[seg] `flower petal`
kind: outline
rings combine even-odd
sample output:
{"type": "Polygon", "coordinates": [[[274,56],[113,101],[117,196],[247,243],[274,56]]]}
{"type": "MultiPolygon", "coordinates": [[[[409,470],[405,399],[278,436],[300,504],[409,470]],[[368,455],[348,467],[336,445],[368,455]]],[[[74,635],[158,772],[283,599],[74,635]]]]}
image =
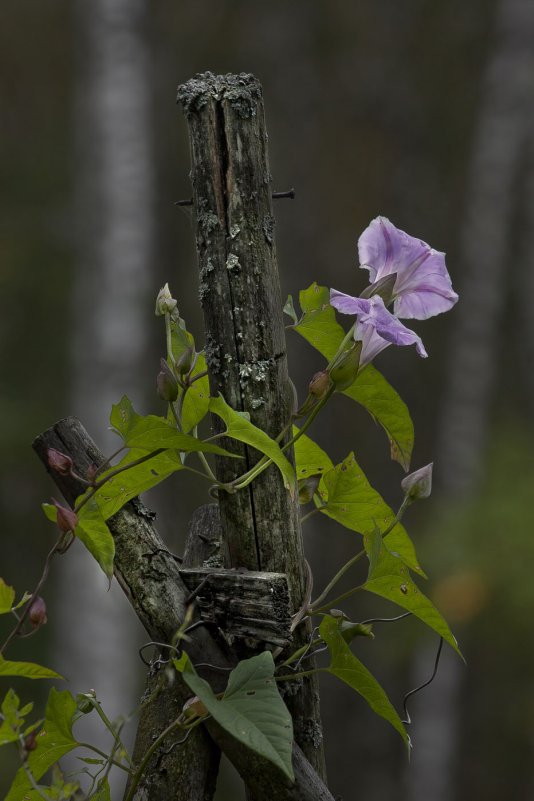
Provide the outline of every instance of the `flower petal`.
{"type": "Polygon", "coordinates": [[[369,313],[370,309],[370,300],[351,296],[331,288],[330,293],[330,304],[341,313],[355,315],[362,313],[369,313]]]}
{"type": "Polygon", "coordinates": [[[395,301],[394,310],[397,315],[404,318],[426,319],[451,308],[458,301],[458,296],[452,289],[451,281],[445,265],[445,254],[435,250],[421,240],[410,236],[396,227],[386,217],[377,217],[360,236],[358,247],[361,266],[369,270],[371,281],[376,282],[393,273],[397,274],[394,290],[395,301]]]}
{"type": "Polygon", "coordinates": [[[418,354],[422,357],[427,357],[427,353],[420,337],[414,332],[402,324],[398,318],[387,310],[381,297],[376,295],[370,299],[371,309],[369,314],[362,313],[359,318],[360,322],[364,324],[368,323],[372,325],[378,335],[388,342],[400,346],[405,346],[415,344],[418,354]]]}

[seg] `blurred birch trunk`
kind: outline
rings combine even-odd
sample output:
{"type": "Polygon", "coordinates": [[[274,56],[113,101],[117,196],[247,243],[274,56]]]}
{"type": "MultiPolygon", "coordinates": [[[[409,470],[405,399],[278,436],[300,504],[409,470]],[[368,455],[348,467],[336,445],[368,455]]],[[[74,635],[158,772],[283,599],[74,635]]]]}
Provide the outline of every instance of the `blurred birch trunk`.
{"type": "MultiPolygon", "coordinates": [[[[75,327],[72,338],[72,409],[108,454],[117,448],[116,439],[107,430],[110,409],[125,392],[139,401],[147,392],[143,359],[147,350],[147,325],[152,311],[149,269],[153,261],[153,162],[151,150],[149,54],[145,31],[145,0],[77,0],[74,34],[79,44],[79,66],[75,109],[76,157],[76,242],[78,261],[72,289],[75,327]]],[[[73,692],[86,691],[93,686],[109,717],[128,713],[136,706],[140,688],[140,664],[136,655],[140,628],[115,582],[108,594],[104,576],[84,549],[76,543],[64,563],[59,588],[57,638],[54,648],[73,692]]],[[[103,727],[95,714],[87,717],[84,739],[101,744],[103,727]]]]}
{"type": "MultiPolygon", "coordinates": [[[[528,0],[501,0],[496,9],[495,39],[483,84],[480,113],[475,132],[463,227],[461,231],[461,280],[456,282],[460,297],[450,344],[450,355],[436,458],[441,503],[456,503],[476,492],[483,472],[489,420],[500,355],[500,334],[503,310],[511,280],[532,282],[532,270],[521,278],[512,267],[512,223],[518,211],[515,188],[527,144],[534,92],[534,4],[528,0]]],[[[411,801],[449,801],[459,795],[454,782],[460,736],[462,680],[465,674],[460,662],[447,653],[441,664],[436,683],[428,692],[416,697],[412,706],[414,755],[409,773],[407,798],[411,801]]],[[[432,643],[417,654],[413,667],[413,686],[425,680],[431,672],[436,645],[432,643]]]]}

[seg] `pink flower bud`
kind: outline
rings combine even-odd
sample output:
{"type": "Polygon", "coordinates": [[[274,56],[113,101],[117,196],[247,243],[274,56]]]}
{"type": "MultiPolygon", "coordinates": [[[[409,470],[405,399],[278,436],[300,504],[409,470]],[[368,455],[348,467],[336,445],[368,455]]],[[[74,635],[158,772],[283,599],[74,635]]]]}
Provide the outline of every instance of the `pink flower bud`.
{"type": "Polygon", "coordinates": [[[330,378],[329,373],[325,370],[315,373],[310,382],[308,389],[310,394],[316,397],[322,397],[328,389],[330,385],[330,378]]]}
{"type": "Polygon", "coordinates": [[[25,737],[24,742],[24,752],[28,753],[35,750],[37,748],[38,744],[37,738],[38,734],[38,730],[33,730],[25,737]]]}
{"type": "Polygon", "coordinates": [[[47,622],[46,605],[44,599],[37,595],[30,608],[28,617],[33,628],[36,629],[47,622]]]}
{"type": "Polygon", "coordinates": [[[410,502],[420,499],[426,498],[430,496],[432,488],[432,475],[433,463],[431,463],[407,476],[401,481],[401,486],[406,496],[410,502]]]}
{"type": "Polygon", "coordinates": [[[86,476],[88,480],[91,484],[94,483],[96,476],[98,472],[98,466],[93,463],[88,467],[86,472],[86,476]]]}
{"type": "Polygon", "coordinates": [[[75,512],[70,509],[71,508],[61,506],[58,502],[53,499],[53,503],[57,510],[57,524],[59,529],[64,533],[73,532],[78,523],[78,518],[75,512]]]}
{"type": "Polygon", "coordinates": [[[69,456],[53,448],[49,448],[47,452],[48,465],[49,467],[62,475],[68,475],[71,471],[73,467],[73,461],[69,456]]]}

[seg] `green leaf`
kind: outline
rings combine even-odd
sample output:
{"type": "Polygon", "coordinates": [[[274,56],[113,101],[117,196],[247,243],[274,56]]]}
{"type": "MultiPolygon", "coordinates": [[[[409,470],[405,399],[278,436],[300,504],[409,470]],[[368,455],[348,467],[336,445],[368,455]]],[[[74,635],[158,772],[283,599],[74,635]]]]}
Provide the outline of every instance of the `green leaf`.
{"type": "MultiPolygon", "coordinates": [[[[321,507],[320,511],[353,531],[366,534],[377,528],[384,532],[394,520],[395,514],[378,493],[372,488],[351,452],[344,461],[324,475],[319,491],[326,505],[321,507]]],[[[416,572],[423,576],[424,572],[418,563],[413,544],[403,526],[398,522],[387,537],[388,546],[397,553],[404,562],[416,572]]]]}
{"type": "Polygon", "coordinates": [[[15,597],[15,590],[11,587],[6,584],[2,578],[0,578],[0,614],[8,613],[12,610],[13,604],[15,597]]]}
{"type": "Polygon", "coordinates": [[[243,442],[270,457],[277,466],[282,474],[285,486],[293,495],[296,491],[296,479],[295,472],[291,464],[282,452],[278,444],[265,433],[240,414],[232,409],[225,401],[221,394],[216,398],[210,398],[209,410],[219,416],[225,424],[227,429],[225,433],[228,436],[243,442]]]}
{"type": "MultiPolygon", "coordinates": [[[[128,501],[155,486],[165,479],[174,472],[181,470],[184,466],[179,455],[174,451],[168,450],[130,468],[108,480],[93,496],[98,505],[102,517],[107,520],[123,507],[128,501]]],[[[118,464],[98,477],[103,479],[118,467],[124,467],[141,457],[146,455],[146,451],[131,449],[118,464]]]]}
{"type": "Polygon", "coordinates": [[[19,676],[31,679],[64,679],[61,675],[54,671],[34,663],[29,662],[9,661],[0,656],[0,676],[19,676]]]}
{"type": "Polygon", "coordinates": [[[78,524],[75,529],[74,533],[83,543],[98,563],[109,580],[111,580],[113,573],[113,563],[115,551],[115,544],[111,533],[103,517],[98,504],[92,497],[81,509],[78,515],[78,524]]]}
{"type": "Polygon", "coordinates": [[[286,302],[283,308],[283,312],[291,318],[295,324],[298,324],[298,317],[295,310],[292,295],[288,295],[286,302]]]}
{"type": "Polygon", "coordinates": [[[190,435],[179,432],[173,423],[166,418],[154,415],[143,416],[136,413],[129,399],[125,395],[118,405],[113,405],[110,420],[112,427],[123,439],[127,447],[147,451],[163,449],[175,449],[182,452],[200,451],[229,456],[235,456],[216,445],[209,443],[205,443],[190,435]]]}
{"type": "MultiPolygon", "coordinates": [[[[59,759],[79,745],[72,735],[72,719],[77,707],[74,700],[68,691],[57,692],[53,687],[50,692],[47,705],[44,725],[37,737],[38,747],[30,753],[28,760],[28,767],[37,782],[59,759]]],[[[9,791],[4,801],[24,801],[38,797],[32,793],[31,783],[22,767],[17,773],[9,791]]]]}
{"type": "Polygon", "coordinates": [[[112,406],[110,421],[111,426],[123,439],[130,429],[142,416],[136,413],[131,402],[125,394],[119,403],[112,406]]]}
{"type": "Polygon", "coordinates": [[[173,424],[165,418],[153,415],[148,415],[136,421],[127,432],[125,438],[125,443],[128,447],[146,451],[161,449],[174,449],[184,452],[200,451],[229,456],[235,456],[217,445],[203,442],[195,437],[179,432],[173,424]]]}
{"type": "Polygon", "coordinates": [[[180,358],[187,349],[190,348],[194,350],[195,346],[195,343],[193,335],[187,331],[185,321],[180,317],[176,320],[172,316],[170,321],[171,329],[171,340],[172,354],[175,362],[178,362],[180,358]]]}
{"type": "Polygon", "coordinates": [[[248,748],[275,764],[293,782],[292,751],[293,734],[292,719],[278,691],[274,677],[274,662],[270,652],[262,652],[261,654],[240,662],[230,675],[227,688],[222,699],[218,700],[207,683],[195,674],[186,670],[183,674],[185,681],[194,693],[198,696],[214,719],[227,731],[248,748]]]}
{"type": "Polygon", "coordinates": [[[0,707],[2,719],[0,723],[0,746],[17,741],[19,737],[20,730],[24,724],[24,717],[31,711],[33,704],[26,705],[23,709],[19,709],[20,705],[20,701],[13,689],[9,689],[0,707]]]}
{"type": "MultiPolygon", "coordinates": [[[[299,438],[295,443],[294,447],[296,466],[296,471],[298,479],[302,479],[319,474],[324,474],[333,468],[333,464],[328,454],[307,435],[303,434],[299,438]]],[[[293,425],[293,436],[297,436],[299,429],[293,425]]]]}
{"type": "Polygon", "coordinates": [[[107,778],[102,780],[99,784],[97,789],[95,793],[90,796],[90,801],[110,801],[110,789],[109,784],[107,778]]]}
{"type": "MultiPolygon", "coordinates": [[[[428,598],[423,594],[411,578],[409,570],[399,557],[392,553],[383,540],[378,558],[375,562],[373,569],[362,588],[395,603],[399,606],[409,611],[444,638],[461,657],[457,642],[446,621],[428,598]]],[[[367,550],[372,547],[367,537],[363,539],[367,550]]]]}
{"type": "Polygon", "coordinates": [[[412,421],[407,407],[398,394],[377,369],[371,364],[365,367],[359,374],[355,382],[347,389],[343,393],[363,406],[378,422],[384,429],[390,441],[391,453],[391,458],[401,464],[405,471],[409,470],[414,441],[414,430],[412,421]]]}
{"type": "MultiPolygon", "coordinates": [[[[400,463],[407,472],[409,468],[414,438],[413,424],[406,406],[397,393],[380,373],[371,364],[361,371],[353,384],[342,392],[363,406],[384,429],[390,441],[392,458],[400,463]]],[[[300,302],[304,315],[294,329],[324,356],[329,361],[335,356],[345,335],[343,328],[337,323],[334,310],[329,301],[329,290],[314,283],[307,289],[300,292],[300,302]]]]}
{"type": "MultiPolygon", "coordinates": [[[[208,412],[210,396],[209,391],[209,381],[207,375],[193,383],[187,391],[183,405],[181,422],[184,433],[189,433],[194,427],[198,425],[208,412]]],[[[206,361],[204,355],[199,352],[191,377],[193,378],[200,373],[206,371],[206,361]]]]}
{"type": "Polygon", "coordinates": [[[315,281],[309,288],[299,293],[299,299],[303,315],[294,329],[324,356],[329,361],[334,357],[345,335],[343,328],[337,323],[334,309],[330,304],[330,295],[328,287],[319,286],[315,281]]]}
{"type": "Polygon", "coordinates": [[[331,662],[328,668],[329,672],[345,682],[365,699],[373,711],[388,721],[399,733],[409,747],[409,739],[405,728],[398,714],[389,700],[384,690],[373,676],[351,651],[340,632],[338,622],[332,617],[326,614],[320,625],[320,634],[328,646],[331,657],[331,662]]]}

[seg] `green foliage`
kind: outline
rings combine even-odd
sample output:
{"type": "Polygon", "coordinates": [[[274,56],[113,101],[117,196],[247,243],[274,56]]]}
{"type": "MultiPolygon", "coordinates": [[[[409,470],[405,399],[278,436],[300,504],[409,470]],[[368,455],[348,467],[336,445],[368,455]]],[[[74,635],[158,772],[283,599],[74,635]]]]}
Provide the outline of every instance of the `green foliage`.
{"type": "MultiPolygon", "coordinates": [[[[210,400],[209,385],[208,375],[194,381],[187,390],[183,403],[181,420],[183,432],[188,433],[198,425],[207,414],[210,400]]],[[[204,355],[199,352],[191,374],[192,379],[207,369],[206,362],[204,355]]]]}
{"type": "MultiPolygon", "coordinates": [[[[73,717],[77,709],[76,704],[71,694],[67,691],[58,692],[53,687],[50,692],[46,709],[44,724],[37,738],[38,747],[28,755],[28,767],[36,782],[63,756],[79,745],[72,734],[73,717]]],[[[4,801],[35,801],[39,795],[33,790],[29,779],[24,769],[20,768],[4,801]]]]}
{"type": "Polygon", "coordinates": [[[110,790],[109,783],[107,779],[103,779],[100,783],[95,793],[91,795],[91,801],[110,801],[110,790]]]}
{"type": "Polygon", "coordinates": [[[293,730],[291,717],[278,691],[274,675],[275,666],[270,652],[263,652],[257,656],[241,661],[231,673],[225,693],[219,701],[208,684],[194,673],[189,665],[185,665],[183,676],[187,684],[203,703],[210,714],[224,729],[250,749],[279,767],[290,780],[294,780],[291,758],[292,754],[293,730]]]}
{"type": "Polygon", "coordinates": [[[105,481],[101,488],[94,494],[94,499],[98,505],[102,517],[106,520],[118,512],[128,501],[155,486],[172,474],[184,468],[179,454],[172,450],[167,450],[131,467],[127,466],[146,455],[146,451],[131,449],[117,465],[102,473],[98,480],[105,481]],[[122,471],[117,475],[113,476],[117,469],[122,471]]]}
{"type": "Polygon", "coordinates": [[[33,710],[33,703],[29,703],[20,709],[20,700],[14,691],[11,688],[7,693],[0,706],[2,720],[0,723],[0,746],[13,742],[17,742],[21,736],[25,737],[40,726],[40,722],[36,722],[25,728],[24,727],[26,716],[33,710]]]}
{"type": "MultiPolygon", "coordinates": [[[[298,438],[294,445],[296,467],[296,471],[298,479],[304,479],[319,474],[323,475],[333,468],[333,464],[327,453],[309,437],[305,433],[298,438]]],[[[293,436],[297,436],[299,429],[293,425],[293,436]]]]}
{"type": "MultiPolygon", "coordinates": [[[[115,549],[113,538],[99,508],[97,501],[93,498],[89,498],[78,514],[78,523],[75,528],[74,533],[83,543],[98,563],[107,577],[110,581],[113,574],[113,561],[115,549]]],[[[43,503],[42,508],[48,519],[55,522],[57,518],[57,508],[51,504],[43,503]]]]}
{"type": "Polygon", "coordinates": [[[405,471],[409,470],[414,441],[414,429],[408,408],[404,402],[384,377],[371,363],[365,367],[359,374],[356,382],[342,393],[362,405],[382,427],[385,431],[390,442],[391,458],[401,464],[405,471]]]}
{"type": "Polygon", "coordinates": [[[231,408],[221,395],[217,398],[210,398],[209,410],[220,417],[226,425],[226,435],[243,442],[269,457],[279,469],[283,477],[284,485],[291,493],[295,493],[296,483],[295,472],[291,464],[282,452],[278,444],[263,431],[251,423],[248,419],[231,408]]]}
{"type": "Polygon", "coordinates": [[[15,661],[6,660],[0,655],[0,676],[17,676],[32,679],[63,679],[61,675],[52,670],[31,662],[15,661]]]}
{"type": "Polygon", "coordinates": [[[6,584],[2,578],[0,578],[0,614],[3,614],[11,612],[13,605],[15,597],[15,590],[11,587],[6,584]]]}
{"type": "MultiPolygon", "coordinates": [[[[325,505],[321,507],[320,511],[348,528],[362,534],[368,533],[379,527],[384,531],[394,522],[395,514],[376,491],[372,488],[351,452],[346,459],[325,474],[319,488],[319,493],[325,505]]],[[[421,575],[425,575],[418,562],[413,544],[403,526],[398,522],[388,536],[388,544],[410,568],[421,575]]]]}
{"type": "MultiPolygon", "coordinates": [[[[405,470],[409,469],[414,439],[413,425],[407,407],[392,387],[373,365],[368,365],[361,370],[353,384],[342,392],[363,406],[384,429],[390,441],[392,458],[400,463],[405,470]]],[[[334,308],[329,304],[329,288],[319,286],[314,282],[309,288],[300,292],[300,304],[303,313],[298,323],[292,327],[325,357],[329,361],[334,358],[345,336],[343,328],[337,323],[334,308]]]]}
{"type": "Polygon", "coordinates": [[[423,594],[411,578],[409,570],[399,557],[391,552],[383,541],[378,558],[374,553],[377,544],[373,540],[366,537],[365,542],[367,553],[373,553],[373,568],[363,586],[364,589],[391,601],[409,611],[433,629],[449,643],[461,657],[457,642],[445,620],[429,599],[423,594]]]}
{"type": "Polygon", "coordinates": [[[154,451],[160,449],[173,449],[183,452],[190,452],[199,451],[228,456],[233,456],[229,452],[214,444],[202,441],[192,436],[179,432],[173,423],[166,418],[153,415],[142,416],[136,413],[128,398],[124,396],[118,405],[114,405],[110,420],[115,430],[123,439],[127,447],[145,451],[154,451]]]}
{"type": "Polygon", "coordinates": [[[320,625],[320,634],[328,646],[331,657],[331,662],[327,670],[347,684],[364,698],[375,713],[387,720],[401,735],[407,745],[409,745],[409,739],[401,719],[389,700],[384,690],[372,675],[351,651],[340,630],[339,622],[330,616],[326,615],[320,625]]]}

